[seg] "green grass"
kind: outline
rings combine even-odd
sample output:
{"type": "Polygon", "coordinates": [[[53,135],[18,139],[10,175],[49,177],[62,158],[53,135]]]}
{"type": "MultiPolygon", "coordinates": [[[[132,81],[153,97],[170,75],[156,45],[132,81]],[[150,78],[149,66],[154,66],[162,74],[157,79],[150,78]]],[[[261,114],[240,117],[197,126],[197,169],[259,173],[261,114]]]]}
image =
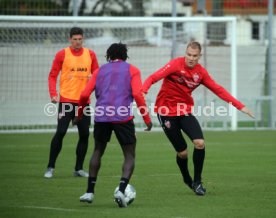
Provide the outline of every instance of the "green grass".
{"type": "MultiPolygon", "coordinates": [[[[113,192],[118,183],[120,177],[122,158],[121,151],[114,137],[108,146],[102,163],[102,167],[97,182],[95,199],[92,205],[80,203],[78,199],[86,190],[86,179],[73,177],[72,173],[75,160],[75,144],[78,136],[73,133],[66,135],[63,148],[56,165],[55,176],[51,179],[42,178],[44,173],[48,159],[49,145],[52,134],[0,134],[0,188],[1,192],[0,205],[0,211],[1,217],[24,218],[64,217],[68,218],[89,217],[97,218],[112,217],[117,218],[133,217],[142,218],[146,217],[167,218],[208,218],[265,217],[270,218],[275,216],[276,188],[276,164],[275,151],[276,131],[241,131],[239,132],[205,132],[206,146],[206,156],[203,177],[204,184],[207,189],[207,194],[203,197],[196,196],[187,187],[183,185],[179,171],[175,162],[175,153],[162,132],[137,133],[138,140],[136,166],[131,182],[137,190],[137,197],[132,205],[125,209],[118,208],[113,201],[113,192]]],[[[89,149],[84,168],[88,169],[88,162],[93,149],[91,136],[89,149]]],[[[192,146],[189,142],[189,153],[192,158],[192,146]]],[[[190,157],[189,164],[192,173],[192,162],[190,157]]]]}

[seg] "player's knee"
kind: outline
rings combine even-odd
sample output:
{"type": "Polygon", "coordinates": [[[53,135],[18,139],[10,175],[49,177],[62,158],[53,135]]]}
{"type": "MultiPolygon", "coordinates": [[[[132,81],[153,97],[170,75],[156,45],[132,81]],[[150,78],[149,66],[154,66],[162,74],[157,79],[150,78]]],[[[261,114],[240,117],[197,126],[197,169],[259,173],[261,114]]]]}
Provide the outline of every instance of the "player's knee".
{"type": "Polygon", "coordinates": [[[187,149],[186,149],[182,151],[177,153],[178,157],[180,157],[182,159],[186,159],[188,157],[188,153],[187,149]]]}
{"type": "Polygon", "coordinates": [[[79,138],[84,139],[88,139],[89,137],[89,133],[90,135],[89,131],[85,131],[87,132],[80,132],[79,134],[79,138]]]}
{"type": "Polygon", "coordinates": [[[205,146],[204,141],[203,139],[197,139],[193,140],[193,143],[196,149],[204,149],[205,146]]]}
{"type": "Polygon", "coordinates": [[[65,129],[57,129],[56,133],[56,137],[61,138],[63,138],[67,132],[67,130],[65,129]]]}

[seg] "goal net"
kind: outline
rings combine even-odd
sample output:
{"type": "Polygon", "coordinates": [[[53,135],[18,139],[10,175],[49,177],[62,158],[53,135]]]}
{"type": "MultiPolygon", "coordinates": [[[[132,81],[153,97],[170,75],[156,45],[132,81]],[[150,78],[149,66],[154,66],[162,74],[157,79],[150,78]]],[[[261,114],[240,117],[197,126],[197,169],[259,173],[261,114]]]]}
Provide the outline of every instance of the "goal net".
{"type": "MultiPolygon", "coordinates": [[[[100,65],[105,64],[105,53],[110,44],[119,41],[127,44],[129,49],[129,57],[128,62],[133,64],[140,68],[143,80],[170,60],[173,56],[183,56],[188,42],[192,40],[199,41],[203,46],[203,56],[199,62],[206,67],[208,71],[215,80],[235,96],[237,95],[236,29],[236,19],[232,17],[184,17],[180,18],[162,17],[155,18],[115,17],[27,17],[2,16],[0,20],[0,63],[1,67],[0,118],[0,131],[33,130],[54,130],[56,125],[57,113],[54,105],[49,104],[50,100],[48,92],[48,75],[55,55],[57,51],[69,45],[67,41],[71,27],[78,26],[84,29],[84,46],[95,51],[100,65]],[[212,29],[218,23],[219,31],[212,29]],[[177,31],[172,31],[175,26],[177,31]]],[[[210,91],[200,87],[193,94],[195,101],[195,113],[204,128],[236,129],[238,119],[236,111],[220,100],[210,91]],[[217,107],[223,107],[227,110],[224,115],[217,113],[217,107]]],[[[146,97],[148,105],[153,107],[161,82],[153,85],[146,97]]],[[[142,117],[136,115],[135,120],[138,127],[143,125],[142,117]]],[[[159,126],[156,116],[152,114],[154,125],[159,126]]],[[[93,104],[95,100],[93,94],[92,99],[93,104]]]]}

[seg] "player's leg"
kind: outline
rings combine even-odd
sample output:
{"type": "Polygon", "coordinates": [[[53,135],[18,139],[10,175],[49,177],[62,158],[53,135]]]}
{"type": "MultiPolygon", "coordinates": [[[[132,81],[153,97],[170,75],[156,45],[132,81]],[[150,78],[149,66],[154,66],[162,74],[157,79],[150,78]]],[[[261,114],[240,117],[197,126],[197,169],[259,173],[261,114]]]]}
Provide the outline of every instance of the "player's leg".
{"type": "Polygon", "coordinates": [[[80,202],[85,202],[92,203],[94,196],[94,189],[96,184],[98,172],[99,172],[101,165],[101,159],[104,154],[107,144],[110,140],[112,132],[112,127],[110,123],[99,123],[95,122],[94,127],[94,140],[95,144],[94,146],[94,150],[89,163],[89,174],[86,193],[80,197],[80,202]]]}
{"type": "Polygon", "coordinates": [[[78,130],[79,138],[76,149],[76,162],[74,176],[88,177],[88,173],[84,172],[83,169],[83,165],[85,157],[87,152],[88,146],[89,133],[89,129],[91,122],[91,118],[90,113],[86,114],[86,112],[83,116],[83,117],[77,125],[78,130]]]}
{"type": "Polygon", "coordinates": [[[89,173],[87,191],[89,193],[94,193],[94,189],[96,182],[98,173],[100,169],[101,165],[101,159],[105,151],[107,144],[107,142],[97,141],[95,138],[95,145],[94,150],[89,163],[89,173]]]}
{"type": "Polygon", "coordinates": [[[94,186],[96,182],[97,176],[101,166],[101,161],[102,157],[104,154],[107,144],[110,140],[112,132],[112,127],[110,123],[105,123],[95,122],[94,127],[94,144],[95,142],[93,153],[90,160],[89,165],[89,172],[88,185],[87,192],[93,192],[94,194],[94,186]]]}
{"type": "Polygon", "coordinates": [[[188,136],[192,141],[194,145],[193,159],[194,167],[194,189],[197,195],[204,195],[206,190],[203,188],[202,183],[202,174],[205,156],[205,148],[204,139],[203,135],[202,130],[196,118],[191,114],[186,116],[181,116],[181,125],[183,130],[188,136]]]}
{"type": "Polygon", "coordinates": [[[124,193],[133,173],[135,166],[135,154],[136,144],[135,127],[133,121],[134,120],[132,120],[125,123],[117,124],[113,124],[113,128],[117,138],[121,146],[124,157],[124,161],[122,165],[122,173],[121,178],[119,184],[119,188],[118,192],[115,193],[114,198],[115,196],[115,201],[118,203],[119,207],[126,207],[128,203],[125,198],[124,193]]]}
{"type": "MultiPolygon", "coordinates": [[[[57,121],[57,127],[56,132],[51,141],[50,150],[49,160],[48,165],[48,170],[50,169],[54,169],[55,167],[56,160],[62,148],[62,145],[63,139],[67,131],[70,122],[72,118],[72,113],[70,109],[69,103],[59,103],[59,107],[58,112],[59,110],[57,121]]],[[[52,175],[46,172],[44,176],[48,178],[52,178],[52,175]]]]}
{"type": "Polygon", "coordinates": [[[183,179],[184,183],[188,185],[188,187],[192,188],[192,182],[193,182],[188,169],[188,155],[187,144],[181,132],[181,126],[178,117],[172,117],[160,116],[158,113],[158,118],[161,125],[167,137],[171,143],[174,147],[175,151],[177,152],[176,159],[177,164],[181,172],[183,179]]]}

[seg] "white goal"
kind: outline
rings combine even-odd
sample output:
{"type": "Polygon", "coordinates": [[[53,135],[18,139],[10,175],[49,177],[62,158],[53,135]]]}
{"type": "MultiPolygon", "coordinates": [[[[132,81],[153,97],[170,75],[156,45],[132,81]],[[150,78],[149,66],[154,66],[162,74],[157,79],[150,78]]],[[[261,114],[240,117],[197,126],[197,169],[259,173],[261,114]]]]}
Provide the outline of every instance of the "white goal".
{"type": "MultiPolygon", "coordinates": [[[[173,47],[175,56],[183,56],[188,42],[192,40],[199,41],[203,46],[203,56],[200,62],[204,65],[217,82],[224,86],[233,96],[237,97],[237,57],[236,34],[236,17],[230,17],[100,17],[64,17],[0,16],[0,63],[1,67],[0,106],[0,131],[42,131],[55,129],[57,115],[53,112],[55,108],[47,108],[50,101],[48,91],[48,76],[55,53],[59,50],[68,46],[68,35],[70,27],[77,26],[84,28],[85,41],[84,46],[90,48],[96,52],[100,65],[105,63],[105,51],[111,43],[122,41],[128,45],[129,51],[129,62],[140,68],[143,80],[170,60],[173,47]],[[217,24],[223,24],[223,31],[210,30],[209,23],[213,26],[217,24]],[[177,31],[173,34],[172,27],[175,22],[177,31]]],[[[236,130],[238,118],[235,108],[226,116],[221,117],[213,111],[206,114],[201,113],[198,118],[204,128],[227,129],[236,130]]],[[[195,99],[195,105],[196,111],[199,107],[223,106],[230,108],[209,91],[198,88],[193,95],[195,99]]],[[[150,105],[154,103],[161,83],[153,85],[147,97],[147,103],[150,105]]],[[[141,117],[137,115],[135,119],[138,126],[143,124],[141,117]]],[[[154,124],[159,125],[155,116],[153,115],[154,124]]]]}

